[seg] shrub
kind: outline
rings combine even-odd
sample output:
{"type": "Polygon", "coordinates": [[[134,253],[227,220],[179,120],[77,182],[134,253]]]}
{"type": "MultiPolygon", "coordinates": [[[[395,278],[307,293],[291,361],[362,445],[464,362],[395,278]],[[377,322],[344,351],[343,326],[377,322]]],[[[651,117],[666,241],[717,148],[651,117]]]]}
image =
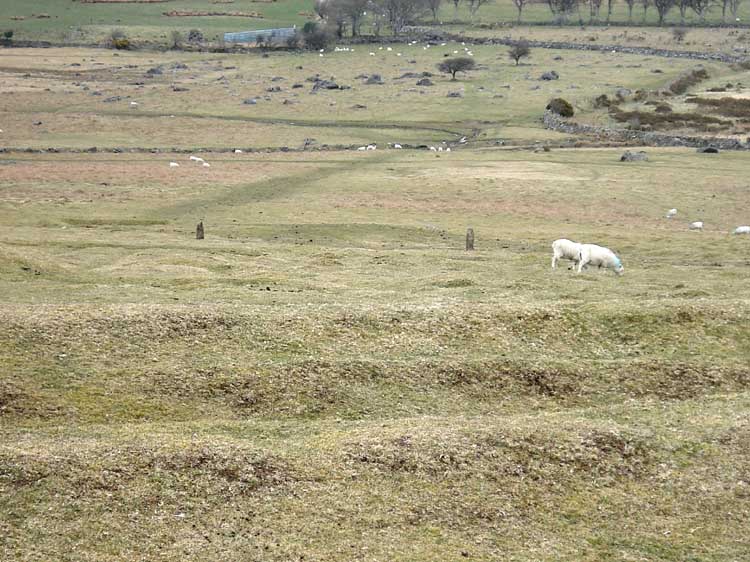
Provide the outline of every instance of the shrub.
{"type": "Polygon", "coordinates": [[[574,110],[572,105],[567,101],[562,98],[553,98],[545,108],[563,117],[572,117],[574,114],[574,110]]]}
{"type": "Polygon", "coordinates": [[[452,80],[456,80],[456,72],[464,72],[472,70],[476,67],[474,59],[467,57],[457,57],[453,58],[450,58],[443,61],[436,66],[442,72],[450,73],[452,76],[452,80]]]}
{"type": "Polygon", "coordinates": [[[682,28],[675,28],[672,30],[672,34],[674,38],[678,43],[682,43],[682,42],[687,34],[688,29],[682,28]]]}
{"type": "Polygon", "coordinates": [[[703,68],[696,68],[684,74],[671,83],[668,88],[673,94],[683,94],[691,87],[709,78],[708,72],[703,68]]]}
{"type": "Polygon", "coordinates": [[[4,39],[9,40],[11,40],[14,34],[14,31],[12,30],[7,30],[3,32],[3,35],[4,39]]]}
{"type": "Polygon", "coordinates": [[[173,30],[170,35],[169,44],[169,48],[174,49],[180,49],[182,46],[183,38],[181,33],[177,30],[173,30]]]}
{"type": "Polygon", "coordinates": [[[114,29],[107,35],[106,43],[108,47],[120,50],[126,50],[130,48],[131,44],[123,31],[118,29],[114,29]]]}
{"type": "Polygon", "coordinates": [[[305,46],[310,49],[317,50],[323,49],[329,45],[332,40],[332,35],[326,28],[319,26],[312,22],[307,22],[303,28],[303,35],[305,46]]]}
{"type": "Polygon", "coordinates": [[[285,42],[287,47],[291,49],[298,49],[301,44],[301,38],[299,34],[295,31],[295,33],[287,38],[285,42]]]}
{"type": "Polygon", "coordinates": [[[187,41],[190,43],[201,43],[204,41],[204,37],[202,33],[199,29],[192,29],[188,32],[187,41]]]}
{"type": "Polygon", "coordinates": [[[594,108],[601,108],[610,107],[611,102],[606,94],[602,94],[594,99],[594,108]]]}
{"type": "Polygon", "coordinates": [[[515,61],[516,66],[518,66],[520,59],[529,56],[531,51],[528,42],[524,40],[521,40],[510,47],[509,54],[508,52],[509,58],[515,61]]]}

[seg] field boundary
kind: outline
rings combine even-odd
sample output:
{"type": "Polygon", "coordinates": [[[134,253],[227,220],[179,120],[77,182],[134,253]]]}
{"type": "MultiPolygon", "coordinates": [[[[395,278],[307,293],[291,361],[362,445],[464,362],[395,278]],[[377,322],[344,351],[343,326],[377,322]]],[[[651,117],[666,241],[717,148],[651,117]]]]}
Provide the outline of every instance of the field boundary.
{"type": "Polygon", "coordinates": [[[700,148],[713,147],[725,150],[748,150],[750,146],[738,140],[724,137],[708,137],[673,135],[669,134],[634,130],[617,129],[581,124],[558,116],[549,111],[545,111],[542,121],[546,129],[571,134],[593,135],[600,138],[604,137],[607,141],[630,142],[636,142],[645,146],[674,147],[689,147],[700,148]]]}

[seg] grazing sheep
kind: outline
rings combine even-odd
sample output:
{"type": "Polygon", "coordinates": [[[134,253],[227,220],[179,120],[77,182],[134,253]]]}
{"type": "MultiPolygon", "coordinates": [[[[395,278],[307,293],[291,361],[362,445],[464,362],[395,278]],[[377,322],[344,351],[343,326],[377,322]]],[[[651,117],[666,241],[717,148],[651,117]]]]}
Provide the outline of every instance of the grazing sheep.
{"type": "Polygon", "coordinates": [[[738,226],[733,232],[733,234],[737,235],[742,234],[750,234],[750,226],[738,226]]]}
{"type": "Polygon", "coordinates": [[[179,167],[179,164],[175,162],[170,162],[169,164],[170,168],[174,168],[179,167]]]}
{"type": "Polygon", "coordinates": [[[241,154],[244,152],[240,149],[235,149],[234,152],[236,154],[241,154]]]}
{"type": "Polygon", "coordinates": [[[702,231],[705,224],[701,221],[696,221],[689,224],[689,230],[698,230],[702,231]]]}
{"type": "Polygon", "coordinates": [[[210,167],[210,164],[204,161],[202,164],[202,166],[207,168],[210,167]]]}
{"type": "Polygon", "coordinates": [[[589,265],[601,268],[611,269],[618,275],[622,275],[625,271],[620,259],[610,249],[592,244],[582,244],[579,252],[578,273],[585,267],[589,265]]]}
{"type": "Polygon", "coordinates": [[[431,146],[430,145],[429,150],[435,152],[437,151],[437,148],[433,146],[431,146]]]}
{"type": "Polygon", "coordinates": [[[136,108],[140,105],[136,102],[130,102],[130,107],[135,109],[136,108]]]}
{"type": "Polygon", "coordinates": [[[670,219],[674,217],[677,213],[677,209],[675,208],[669,209],[666,215],[666,218],[670,219]]]}
{"type": "Polygon", "coordinates": [[[552,269],[555,269],[559,260],[562,259],[570,260],[577,264],[580,258],[580,252],[581,244],[567,239],[557,239],[552,244],[553,253],[552,260],[552,269]]]}
{"type": "Polygon", "coordinates": [[[357,148],[357,151],[365,151],[368,149],[364,146],[361,146],[357,148]]]}
{"type": "Polygon", "coordinates": [[[445,150],[447,151],[445,152],[451,152],[451,148],[449,147],[448,146],[445,150]]]}
{"type": "Polygon", "coordinates": [[[374,144],[369,144],[371,145],[367,145],[366,150],[370,151],[371,150],[376,150],[377,146],[374,144]]]}
{"type": "Polygon", "coordinates": [[[400,143],[395,143],[394,146],[395,149],[402,149],[402,145],[398,144],[400,143]]]}
{"type": "Polygon", "coordinates": [[[199,162],[204,162],[204,159],[201,158],[196,156],[191,156],[188,158],[192,161],[199,162]]]}

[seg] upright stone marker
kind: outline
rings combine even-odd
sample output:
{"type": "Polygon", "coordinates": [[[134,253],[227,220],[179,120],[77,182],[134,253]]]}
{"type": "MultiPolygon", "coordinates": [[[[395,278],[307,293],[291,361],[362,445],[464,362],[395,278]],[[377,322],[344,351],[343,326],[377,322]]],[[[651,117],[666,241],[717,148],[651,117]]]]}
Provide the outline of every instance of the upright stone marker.
{"type": "Polygon", "coordinates": [[[201,220],[197,225],[196,230],[196,239],[200,240],[204,239],[204,226],[201,220]]]}
{"type": "Polygon", "coordinates": [[[473,228],[469,228],[467,229],[466,238],[466,251],[473,251],[474,249],[474,242],[475,238],[473,228]]]}

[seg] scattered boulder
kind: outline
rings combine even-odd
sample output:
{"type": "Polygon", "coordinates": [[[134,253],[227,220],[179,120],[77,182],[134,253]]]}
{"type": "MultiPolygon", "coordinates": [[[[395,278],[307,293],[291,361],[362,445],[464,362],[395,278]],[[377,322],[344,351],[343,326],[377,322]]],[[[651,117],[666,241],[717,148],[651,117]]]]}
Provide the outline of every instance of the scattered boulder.
{"type": "Polygon", "coordinates": [[[172,91],[177,92],[184,92],[189,91],[189,89],[185,87],[179,86],[173,86],[172,89],[172,91]]]}
{"type": "Polygon", "coordinates": [[[272,93],[276,92],[280,92],[282,91],[281,87],[277,86],[273,86],[268,88],[265,90],[272,93]]]}
{"type": "Polygon", "coordinates": [[[305,87],[302,85],[304,84],[296,83],[292,85],[292,89],[297,89],[305,87]]]}
{"type": "Polygon", "coordinates": [[[418,86],[433,86],[434,84],[429,78],[425,77],[416,82],[417,87],[418,86]]]}
{"type": "Polygon", "coordinates": [[[644,151],[633,152],[629,151],[625,151],[620,158],[620,162],[623,162],[648,161],[648,154],[644,151]]]}
{"type": "Polygon", "coordinates": [[[358,104],[354,104],[356,105],[352,106],[352,109],[366,109],[367,107],[366,105],[358,104]]]}
{"type": "Polygon", "coordinates": [[[332,80],[319,79],[314,83],[312,91],[322,90],[321,89],[327,90],[348,89],[348,86],[341,86],[332,80]]]}
{"type": "Polygon", "coordinates": [[[365,82],[366,85],[382,85],[383,83],[382,77],[378,74],[374,74],[370,76],[369,76],[365,82]]]}
{"type": "Polygon", "coordinates": [[[163,69],[161,66],[158,66],[148,69],[145,74],[148,76],[152,76],[161,75],[163,74],[163,69]]]}
{"type": "Polygon", "coordinates": [[[462,98],[463,96],[463,94],[459,91],[454,91],[452,92],[448,92],[447,96],[445,97],[452,98],[462,98]]]}
{"type": "Polygon", "coordinates": [[[633,93],[631,89],[625,88],[618,88],[615,92],[616,97],[620,100],[624,100],[628,97],[633,93]]]}
{"type": "Polygon", "coordinates": [[[552,71],[545,72],[540,76],[540,80],[546,81],[557,80],[559,79],[559,75],[556,71],[552,70],[552,71]]]}
{"type": "Polygon", "coordinates": [[[185,64],[180,62],[176,62],[171,65],[170,66],[169,68],[173,70],[187,70],[188,68],[189,67],[185,64]]]}
{"type": "Polygon", "coordinates": [[[713,146],[709,146],[707,147],[702,147],[697,149],[698,154],[699,153],[705,153],[714,154],[719,153],[719,149],[713,146]]]}
{"type": "Polygon", "coordinates": [[[270,80],[273,82],[275,82],[285,80],[285,78],[280,76],[275,76],[270,80]]]}
{"type": "Polygon", "coordinates": [[[256,105],[257,103],[257,99],[253,98],[248,98],[243,101],[243,104],[248,105],[256,105]]]}

